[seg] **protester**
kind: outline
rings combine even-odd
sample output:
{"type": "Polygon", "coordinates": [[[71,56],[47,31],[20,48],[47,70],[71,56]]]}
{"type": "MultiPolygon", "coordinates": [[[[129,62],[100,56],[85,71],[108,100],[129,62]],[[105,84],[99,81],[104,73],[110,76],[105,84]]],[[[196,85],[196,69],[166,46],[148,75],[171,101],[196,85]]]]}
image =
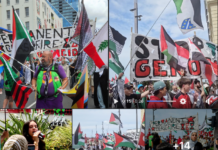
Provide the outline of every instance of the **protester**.
{"type": "Polygon", "coordinates": [[[48,51],[44,51],[42,55],[42,61],[41,59],[42,64],[38,67],[36,69],[32,82],[32,87],[36,92],[37,90],[37,99],[36,108],[63,108],[62,99],[63,101],[63,98],[61,92],[60,94],[58,89],[64,89],[67,87],[68,83],[68,79],[66,75],[62,66],[54,63],[52,53],[48,51]],[[61,78],[62,80],[62,85],[61,82],[61,78]]]}
{"type": "Polygon", "coordinates": [[[172,146],[168,143],[160,143],[156,148],[156,150],[174,150],[173,146],[172,146]]]}
{"type": "MultiPolygon", "coordinates": [[[[25,137],[21,135],[19,135],[15,134],[17,135],[12,135],[6,142],[3,147],[3,150],[28,150],[28,143],[25,137]]],[[[35,150],[37,150],[36,148],[35,150]]]]}
{"type": "Polygon", "coordinates": [[[201,150],[203,149],[198,149],[200,148],[196,149],[195,147],[199,147],[199,145],[203,145],[201,143],[197,141],[197,137],[198,131],[194,130],[190,133],[190,140],[185,143],[183,143],[184,145],[183,146],[183,150],[190,150],[191,149],[201,150]],[[189,144],[189,148],[187,147],[189,144]],[[188,144],[186,143],[189,142],[188,144]]]}
{"type": "Polygon", "coordinates": [[[152,140],[152,144],[153,150],[156,150],[156,148],[161,142],[160,138],[158,134],[159,133],[154,133],[154,136],[152,140]]]}
{"type": "Polygon", "coordinates": [[[168,106],[165,100],[166,99],[162,97],[165,96],[167,91],[166,88],[166,84],[162,81],[157,81],[159,82],[155,82],[153,87],[154,89],[154,96],[150,96],[150,101],[148,104],[148,107],[146,108],[151,109],[164,108],[168,108],[168,106]],[[156,100],[159,102],[151,102],[152,101],[156,101],[156,100]],[[163,102],[160,102],[161,101],[163,102]]]}
{"type": "Polygon", "coordinates": [[[41,132],[41,131],[38,130],[38,126],[36,122],[33,120],[29,120],[31,121],[26,122],[23,127],[22,133],[23,135],[26,139],[29,145],[30,144],[34,144],[35,146],[35,150],[45,150],[45,143],[42,139],[38,137],[41,132]]]}
{"type": "MultiPolygon", "coordinates": [[[[146,97],[142,98],[138,103],[138,108],[146,108],[146,102],[147,104],[146,97]]],[[[137,89],[136,94],[142,94],[144,91],[144,86],[141,84],[139,84],[137,88],[138,90],[137,89]]]]}
{"type": "Polygon", "coordinates": [[[95,107],[103,109],[106,108],[108,108],[108,85],[107,87],[108,83],[108,68],[106,66],[101,66],[103,67],[99,69],[97,68],[95,73],[94,71],[94,101],[95,107]]]}
{"type": "Polygon", "coordinates": [[[13,108],[13,104],[12,91],[11,93],[12,88],[11,90],[12,86],[11,88],[10,86],[5,72],[4,75],[4,85],[5,93],[6,97],[3,102],[3,109],[6,108],[6,107],[9,101],[9,105],[8,108],[13,108]]]}
{"type": "Polygon", "coordinates": [[[0,94],[2,94],[2,93],[4,82],[3,75],[4,77],[3,71],[0,75],[0,94]]]}
{"type": "Polygon", "coordinates": [[[9,136],[9,132],[5,130],[4,130],[1,136],[1,143],[3,143],[5,139],[7,139],[9,136]]]}
{"type": "Polygon", "coordinates": [[[145,91],[142,93],[138,94],[134,94],[133,91],[133,86],[130,82],[124,85],[124,90],[126,99],[125,102],[126,108],[131,108],[133,104],[137,105],[140,100],[148,95],[150,91],[149,90],[145,91]]]}
{"type": "Polygon", "coordinates": [[[178,146],[179,144],[179,146],[181,150],[181,145],[182,139],[180,137],[180,135],[177,141],[178,146]]]}
{"type": "Polygon", "coordinates": [[[154,133],[152,133],[149,137],[149,149],[152,149],[153,147],[152,142],[153,136],[154,138],[154,133]]]}
{"type": "Polygon", "coordinates": [[[30,65],[29,61],[26,61],[24,70],[25,72],[25,84],[28,85],[30,84],[31,80],[31,76],[30,65]]]}
{"type": "Polygon", "coordinates": [[[69,66],[70,70],[71,80],[70,84],[70,88],[74,88],[73,87],[75,80],[75,75],[76,69],[75,71],[76,59],[77,61],[76,57],[73,62],[71,58],[69,59],[70,63],[69,66]]]}
{"type": "Polygon", "coordinates": [[[175,95],[173,100],[174,100],[172,107],[175,108],[195,108],[197,99],[195,97],[194,102],[193,106],[190,100],[189,95],[187,93],[189,92],[190,88],[191,81],[189,79],[185,78],[181,78],[177,83],[180,88],[181,89],[179,93],[175,95]]]}
{"type": "MultiPolygon", "coordinates": [[[[70,77],[70,73],[69,66],[67,64],[66,60],[64,59],[62,59],[61,65],[63,68],[66,75],[68,79],[68,82],[70,77]]],[[[70,84],[68,84],[66,88],[65,89],[65,90],[69,90],[70,88],[70,84]]]]}
{"type": "Polygon", "coordinates": [[[171,100],[173,100],[174,96],[179,92],[178,87],[175,85],[172,86],[172,91],[170,93],[171,100]]]}

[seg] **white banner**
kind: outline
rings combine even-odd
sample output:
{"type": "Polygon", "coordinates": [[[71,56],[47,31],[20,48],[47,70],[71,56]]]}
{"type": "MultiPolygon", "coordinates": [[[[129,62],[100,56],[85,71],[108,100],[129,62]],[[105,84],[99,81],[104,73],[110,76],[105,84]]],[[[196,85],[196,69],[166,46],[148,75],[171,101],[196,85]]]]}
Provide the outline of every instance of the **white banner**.
{"type": "MultiPolygon", "coordinates": [[[[64,28],[50,29],[43,29],[29,30],[29,33],[33,40],[35,45],[34,48],[35,51],[31,52],[34,53],[39,52],[43,50],[51,50],[55,51],[55,50],[59,52],[60,56],[76,56],[77,54],[78,45],[74,44],[75,43],[67,44],[69,36],[72,34],[73,27],[66,27],[64,28]]],[[[12,34],[0,34],[0,49],[8,54],[11,54],[12,46],[12,34]]]]}
{"type": "MultiPolygon", "coordinates": [[[[130,80],[132,81],[136,80],[140,82],[140,81],[151,80],[176,80],[180,79],[180,75],[175,69],[170,67],[167,63],[167,57],[163,54],[160,51],[159,39],[152,38],[143,36],[138,34],[132,33],[131,52],[131,56],[133,56],[133,58],[130,65],[130,80]],[[141,45],[140,44],[143,39],[143,41],[141,45]],[[134,52],[138,49],[136,53],[134,52]]],[[[199,48],[206,58],[210,59],[214,63],[217,59],[217,45],[216,45],[211,42],[195,37],[194,44],[199,48]]],[[[189,60],[187,65],[186,72],[187,70],[186,77],[191,78],[196,78],[202,75],[201,66],[201,64],[197,61],[189,60]]],[[[177,44],[189,50],[190,48],[189,49],[188,39],[182,39],[184,40],[179,40],[175,41],[177,44]]],[[[193,36],[189,39],[193,40],[193,36]]]]}
{"type": "Polygon", "coordinates": [[[150,127],[152,132],[162,132],[169,131],[184,130],[182,131],[191,130],[198,130],[198,116],[196,115],[197,116],[193,116],[181,118],[167,118],[162,120],[156,121],[150,121],[150,127]]]}

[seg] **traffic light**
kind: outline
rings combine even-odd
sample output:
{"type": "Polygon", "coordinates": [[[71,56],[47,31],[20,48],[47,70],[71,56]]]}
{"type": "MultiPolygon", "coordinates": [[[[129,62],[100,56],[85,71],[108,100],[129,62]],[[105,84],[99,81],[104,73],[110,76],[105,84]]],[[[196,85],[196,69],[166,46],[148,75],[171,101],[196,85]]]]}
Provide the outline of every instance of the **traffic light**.
{"type": "Polygon", "coordinates": [[[214,127],[216,126],[216,116],[212,116],[212,117],[207,118],[206,122],[209,126],[214,127]],[[212,122],[207,122],[209,121],[211,121],[212,122]],[[207,121],[207,120],[208,120],[208,121],[207,121]]]}

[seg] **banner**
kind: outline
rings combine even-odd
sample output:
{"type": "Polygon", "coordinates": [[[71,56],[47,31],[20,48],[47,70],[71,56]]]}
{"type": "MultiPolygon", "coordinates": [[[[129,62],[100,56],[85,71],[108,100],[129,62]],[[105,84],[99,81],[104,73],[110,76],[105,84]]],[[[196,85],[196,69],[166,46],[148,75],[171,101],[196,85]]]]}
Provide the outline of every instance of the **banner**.
{"type": "MultiPolygon", "coordinates": [[[[138,34],[132,33],[131,52],[131,56],[133,56],[132,63],[131,61],[130,68],[130,80],[132,81],[137,80],[138,82],[148,80],[176,80],[180,79],[181,75],[173,68],[170,67],[167,63],[167,57],[162,54],[160,50],[159,39],[151,38],[152,37],[147,37],[138,34]],[[137,53],[135,51],[138,49],[137,53]]],[[[213,43],[197,37],[191,37],[192,42],[199,48],[206,58],[211,60],[212,62],[216,62],[217,60],[217,45],[213,44],[213,43]]],[[[201,76],[203,71],[201,69],[201,65],[198,61],[194,61],[189,59],[186,70],[184,71],[187,71],[186,76],[188,78],[196,78],[201,76]]],[[[174,42],[178,44],[178,45],[189,50],[190,49],[188,39],[181,39],[183,40],[178,40],[174,42]]]]}
{"type": "Polygon", "coordinates": [[[197,116],[193,116],[181,118],[169,118],[157,121],[150,121],[150,127],[152,132],[162,132],[169,131],[184,130],[182,131],[189,130],[198,130],[198,116],[196,115],[197,116]]]}
{"type": "Polygon", "coordinates": [[[214,128],[213,128],[209,126],[203,129],[204,130],[199,131],[199,135],[203,135],[205,137],[213,137],[214,135],[213,136],[214,130],[214,128]]]}
{"type": "MultiPolygon", "coordinates": [[[[43,50],[50,50],[57,51],[60,55],[61,56],[77,56],[77,53],[78,45],[73,43],[71,44],[67,43],[69,39],[68,39],[72,32],[73,28],[71,27],[64,27],[66,28],[48,29],[43,29],[29,30],[30,35],[32,38],[34,42],[34,51],[31,53],[38,53],[43,50]]],[[[12,46],[12,34],[0,34],[0,50],[8,54],[11,54],[12,46]]],[[[39,54],[38,54],[39,56],[41,55],[39,54]]]]}

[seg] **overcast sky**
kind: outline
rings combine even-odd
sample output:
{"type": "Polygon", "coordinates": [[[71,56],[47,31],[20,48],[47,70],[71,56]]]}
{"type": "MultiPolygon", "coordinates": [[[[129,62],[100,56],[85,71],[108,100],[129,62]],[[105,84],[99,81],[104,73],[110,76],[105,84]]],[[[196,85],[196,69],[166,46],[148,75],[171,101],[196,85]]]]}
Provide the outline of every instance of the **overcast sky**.
{"type": "MultiPolygon", "coordinates": [[[[104,132],[105,134],[109,133],[118,132],[119,130],[119,126],[117,125],[109,124],[111,113],[114,113],[118,115],[118,109],[112,109],[104,110],[106,109],[96,110],[98,109],[80,110],[74,109],[73,112],[73,133],[74,133],[79,123],[80,123],[81,129],[82,132],[83,130],[83,135],[84,137],[86,133],[87,138],[88,137],[94,136],[96,132],[96,124],[97,126],[97,132],[100,134],[102,134],[102,122],[104,122],[104,132]],[[92,133],[93,131],[93,135],[92,133]]],[[[124,133],[129,129],[136,129],[136,110],[120,110],[121,116],[121,120],[123,124],[123,128],[121,128],[122,133],[124,133]]],[[[138,128],[140,128],[141,122],[141,111],[142,110],[138,109],[138,128]]]]}
{"type": "Polygon", "coordinates": [[[108,0],[84,0],[85,7],[88,15],[89,19],[95,20],[96,16],[97,17],[96,28],[99,29],[103,26],[106,21],[108,21],[108,0]]]}
{"type": "MultiPolygon", "coordinates": [[[[131,27],[133,27],[133,33],[134,31],[134,13],[129,10],[134,8],[134,0],[116,1],[118,0],[109,0],[109,24],[127,38],[126,42],[121,54],[120,53],[119,58],[124,67],[125,68],[130,59],[130,55],[131,33],[131,27]]],[[[177,24],[177,20],[176,16],[177,16],[176,8],[173,0],[170,3],[163,13],[152,29],[148,35],[148,37],[151,37],[159,39],[160,35],[160,28],[162,24],[165,29],[172,39],[177,40],[187,38],[193,36],[195,31],[197,36],[203,39],[208,40],[208,36],[206,20],[205,11],[204,0],[201,0],[201,12],[202,22],[205,30],[200,30],[200,29],[192,31],[188,33],[183,35],[179,28],[177,24]]],[[[143,15],[142,20],[138,22],[138,34],[146,35],[152,25],[170,0],[138,0],[138,15],[143,15]]],[[[130,80],[130,67],[129,65],[124,74],[130,80]]],[[[109,75],[110,79],[115,76],[114,71],[110,69],[110,73],[109,75]]]]}
{"type": "MultiPolygon", "coordinates": [[[[154,111],[155,118],[154,120],[157,121],[168,118],[172,117],[173,118],[179,118],[193,116],[198,114],[199,125],[200,124],[202,124],[205,118],[206,113],[208,118],[209,117],[216,115],[215,114],[211,112],[213,111],[210,109],[159,109],[154,111]]],[[[151,126],[149,124],[153,119],[153,109],[146,109],[146,114],[145,118],[146,124],[146,135],[147,135],[149,127],[151,126]]],[[[177,139],[179,135],[180,136],[185,135],[184,131],[177,131],[177,133],[173,132],[172,134],[176,136],[177,139]]],[[[169,136],[169,132],[159,132],[158,134],[165,137],[168,136],[169,136]]]]}

